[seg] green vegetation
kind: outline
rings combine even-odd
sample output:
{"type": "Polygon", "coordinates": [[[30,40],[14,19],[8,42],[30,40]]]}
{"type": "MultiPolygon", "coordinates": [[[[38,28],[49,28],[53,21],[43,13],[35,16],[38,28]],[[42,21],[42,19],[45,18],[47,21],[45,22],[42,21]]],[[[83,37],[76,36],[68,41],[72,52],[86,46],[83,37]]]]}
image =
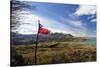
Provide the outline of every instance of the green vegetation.
{"type": "MultiPolygon", "coordinates": [[[[50,64],[65,63],[79,62],[83,62],[96,61],[96,46],[92,45],[86,45],[79,42],[48,42],[48,43],[46,42],[42,43],[41,41],[38,45],[37,58],[37,64],[50,64]]],[[[34,47],[35,44],[31,45],[13,45],[11,46],[12,52],[11,56],[12,56],[11,64],[12,66],[25,65],[34,65],[34,49],[35,45],[34,47]]]]}

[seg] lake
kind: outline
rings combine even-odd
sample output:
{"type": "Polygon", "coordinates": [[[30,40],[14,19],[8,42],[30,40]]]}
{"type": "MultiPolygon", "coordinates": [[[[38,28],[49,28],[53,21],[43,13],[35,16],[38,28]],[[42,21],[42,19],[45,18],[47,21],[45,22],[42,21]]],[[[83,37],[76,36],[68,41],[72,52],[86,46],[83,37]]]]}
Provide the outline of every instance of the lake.
{"type": "Polygon", "coordinates": [[[86,40],[87,41],[81,42],[85,44],[96,45],[96,38],[90,38],[86,40]]]}

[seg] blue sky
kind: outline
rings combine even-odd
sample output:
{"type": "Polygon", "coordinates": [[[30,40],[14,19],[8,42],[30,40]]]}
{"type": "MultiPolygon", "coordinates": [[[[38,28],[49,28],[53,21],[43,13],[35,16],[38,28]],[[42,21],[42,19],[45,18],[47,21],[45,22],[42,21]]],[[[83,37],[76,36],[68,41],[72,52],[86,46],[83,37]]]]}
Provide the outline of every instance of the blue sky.
{"type": "Polygon", "coordinates": [[[25,34],[33,34],[37,33],[38,24],[38,20],[40,20],[40,22],[43,26],[44,27],[50,30],[52,33],[57,32],[64,33],[68,33],[69,35],[69,33],[75,36],[80,36],[85,37],[83,36],[88,37],[86,36],[91,37],[95,37],[96,35],[96,22],[97,24],[96,19],[96,6],[92,5],[83,5],[65,4],[49,3],[36,2],[28,1],[29,2],[25,1],[24,1],[25,3],[30,5],[31,6],[35,6],[36,8],[36,10],[27,10],[27,9],[23,11],[19,12],[20,13],[29,13],[27,14],[23,14],[25,15],[20,14],[22,17],[20,21],[22,23],[30,23],[28,24],[22,24],[17,30],[20,32],[18,33],[25,34]]]}

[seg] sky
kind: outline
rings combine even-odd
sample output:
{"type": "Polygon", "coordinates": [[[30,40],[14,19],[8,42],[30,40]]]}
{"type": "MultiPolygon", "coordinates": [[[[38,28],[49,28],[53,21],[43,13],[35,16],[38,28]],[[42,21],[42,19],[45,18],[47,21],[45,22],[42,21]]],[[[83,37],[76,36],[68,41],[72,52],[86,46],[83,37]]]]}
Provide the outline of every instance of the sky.
{"type": "Polygon", "coordinates": [[[96,37],[96,23],[97,25],[96,18],[96,6],[94,5],[84,5],[72,4],[50,3],[37,2],[29,1],[22,1],[25,3],[31,6],[35,6],[36,8],[35,10],[30,8],[25,10],[19,11],[16,13],[20,14],[20,23],[22,23],[17,30],[20,34],[36,34],[38,29],[38,20],[40,20],[40,22],[43,26],[45,28],[49,30],[53,33],[57,32],[62,33],[71,34],[75,36],[82,37],[96,37]],[[29,10],[30,9],[32,10],[29,10]],[[23,13],[25,14],[22,14],[23,13]]]}

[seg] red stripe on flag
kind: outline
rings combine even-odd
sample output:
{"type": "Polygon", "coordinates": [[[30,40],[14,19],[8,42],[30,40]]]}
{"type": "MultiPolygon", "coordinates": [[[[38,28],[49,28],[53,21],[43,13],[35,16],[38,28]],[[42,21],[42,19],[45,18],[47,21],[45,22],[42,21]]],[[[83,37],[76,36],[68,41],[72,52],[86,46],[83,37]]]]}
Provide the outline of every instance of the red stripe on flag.
{"type": "Polygon", "coordinates": [[[44,34],[49,34],[50,32],[48,29],[44,28],[40,28],[39,31],[39,33],[44,34]]]}

